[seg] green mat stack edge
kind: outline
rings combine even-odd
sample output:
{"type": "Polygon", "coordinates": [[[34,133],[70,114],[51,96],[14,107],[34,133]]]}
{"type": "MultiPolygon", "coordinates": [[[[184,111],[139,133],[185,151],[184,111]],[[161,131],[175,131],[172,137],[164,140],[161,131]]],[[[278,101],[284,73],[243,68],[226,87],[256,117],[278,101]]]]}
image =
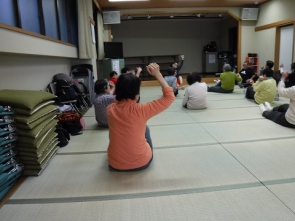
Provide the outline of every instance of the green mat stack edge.
{"type": "Polygon", "coordinates": [[[19,160],[23,165],[23,174],[30,176],[38,176],[46,167],[58,151],[58,145],[57,133],[55,133],[56,125],[58,121],[56,118],[57,108],[53,103],[56,96],[50,93],[44,91],[22,90],[0,90],[0,102],[4,105],[9,105],[14,111],[14,119],[17,130],[15,132],[17,138],[15,143],[16,155],[19,160]]]}

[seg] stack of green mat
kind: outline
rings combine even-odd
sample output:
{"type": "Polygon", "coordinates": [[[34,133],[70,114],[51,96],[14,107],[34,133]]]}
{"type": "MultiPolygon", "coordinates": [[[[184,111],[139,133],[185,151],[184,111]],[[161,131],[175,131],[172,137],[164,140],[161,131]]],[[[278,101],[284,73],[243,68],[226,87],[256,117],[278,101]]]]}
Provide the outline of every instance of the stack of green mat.
{"type": "Polygon", "coordinates": [[[53,105],[56,96],[50,93],[44,91],[22,90],[0,90],[0,103],[11,106],[15,112],[14,119],[16,123],[18,138],[16,144],[17,156],[24,165],[24,174],[26,175],[39,176],[58,151],[58,140],[55,131],[58,120],[56,119],[57,107],[53,105]]]}

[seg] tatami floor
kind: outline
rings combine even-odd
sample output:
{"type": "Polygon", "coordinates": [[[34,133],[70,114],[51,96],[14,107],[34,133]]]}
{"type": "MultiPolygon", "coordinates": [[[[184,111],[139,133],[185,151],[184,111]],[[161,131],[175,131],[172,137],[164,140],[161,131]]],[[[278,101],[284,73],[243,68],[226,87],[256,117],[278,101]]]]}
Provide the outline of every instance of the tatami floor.
{"type": "MultiPolygon", "coordinates": [[[[257,104],[244,98],[243,89],[236,87],[233,94],[208,93],[208,108],[204,110],[187,110],[181,107],[184,91],[181,91],[174,102],[167,110],[148,121],[154,146],[154,160],[148,169],[137,172],[119,172],[109,171],[107,159],[108,130],[96,128],[93,108],[88,111],[85,117],[87,128],[81,136],[71,137],[69,145],[61,149],[41,175],[37,177],[28,177],[1,209],[0,221],[54,221],[76,221],[96,220],[103,221],[180,220],[200,220],[271,221],[295,220],[295,129],[284,128],[262,117],[257,104]]],[[[161,97],[161,87],[141,87],[141,102],[146,102],[161,97]]],[[[274,105],[289,103],[287,99],[281,98],[274,105]]]]}

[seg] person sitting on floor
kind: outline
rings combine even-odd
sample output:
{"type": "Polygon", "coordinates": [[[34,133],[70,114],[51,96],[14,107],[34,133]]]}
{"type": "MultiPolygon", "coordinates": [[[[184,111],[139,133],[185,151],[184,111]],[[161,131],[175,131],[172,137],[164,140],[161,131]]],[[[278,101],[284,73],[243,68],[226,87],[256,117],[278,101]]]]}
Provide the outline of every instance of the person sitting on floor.
{"type": "Polygon", "coordinates": [[[199,73],[195,72],[192,72],[194,73],[188,75],[187,78],[187,82],[190,86],[186,88],[184,97],[182,102],[182,106],[189,109],[203,109],[207,107],[207,88],[208,88],[206,83],[202,82],[202,77],[199,73]]]}
{"type": "Polygon", "coordinates": [[[117,72],[116,71],[112,71],[111,70],[110,75],[109,81],[111,81],[115,84],[113,85],[116,85],[117,80],[119,76],[117,72]]]}
{"type": "Polygon", "coordinates": [[[169,67],[167,71],[168,76],[164,76],[166,77],[164,78],[166,82],[167,82],[169,86],[173,88],[174,94],[176,97],[178,93],[178,90],[184,90],[184,86],[182,86],[178,87],[177,84],[177,79],[176,77],[177,73],[176,69],[172,68],[174,67],[169,67]]]}
{"type": "Polygon", "coordinates": [[[256,82],[254,83],[253,79],[252,79],[248,82],[253,86],[249,86],[246,91],[245,97],[248,99],[254,99],[254,101],[258,104],[260,104],[266,102],[272,103],[274,100],[276,96],[276,90],[277,90],[276,86],[276,82],[273,78],[273,71],[269,68],[265,68],[267,69],[263,69],[262,74],[256,82]]]}
{"type": "Polygon", "coordinates": [[[294,128],[295,128],[295,86],[289,87],[290,88],[285,88],[285,83],[287,79],[289,74],[288,71],[284,71],[281,76],[281,80],[278,85],[278,92],[280,96],[285,97],[290,99],[290,104],[285,104],[272,108],[270,104],[266,101],[264,106],[264,104],[260,104],[259,107],[262,113],[262,116],[276,123],[285,127],[294,128]]]}
{"type": "Polygon", "coordinates": [[[183,80],[181,75],[180,77],[180,72],[179,74],[181,68],[182,68],[184,61],[184,55],[179,56],[181,57],[181,63],[179,64],[176,62],[174,62],[169,66],[172,67],[176,70],[176,74],[177,73],[175,77],[177,78],[177,86],[181,87],[183,84],[183,80]]]}
{"type": "Polygon", "coordinates": [[[157,79],[162,88],[163,96],[160,98],[147,103],[140,104],[136,103],[140,92],[140,79],[132,74],[121,74],[118,79],[116,86],[116,98],[115,102],[107,107],[107,117],[109,125],[109,137],[108,156],[109,168],[119,171],[135,171],[144,169],[148,167],[152,161],[153,157],[153,147],[149,129],[146,124],[149,119],[165,110],[172,104],[175,99],[172,88],[167,83],[160,72],[160,68],[158,64],[152,63],[145,67],[148,73],[157,79]]]}
{"type": "Polygon", "coordinates": [[[231,93],[234,91],[235,83],[238,82],[242,81],[242,79],[240,75],[235,73],[231,71],[231,67],[230,64],[224,64],[223,69],[223,74],[222,72],[220,76],[220,80],[215,86],[209,87],[208,88],[208,92],[225,93],[231,93]]]}
{"type": "Polygon", "coordinates": [[[94,88],[95,94],[93,105],[94,103],[95,117],[99,127],[108,127],[108,123],[106,114],[106,110],[107,106],[114,102],[115,98],[115,95],[113,95],[115,88],[115,84],[111,81],[107,81],[107,79],[100,79],[95,82],[94,88]]]}
{"type": "Polygon", "coordinates": [[[137,71],[129,69],[128,67],[125,67],[121,69],[121,74],[127,74],[131,73],[136,76],[139,77],[141,72],[142,72],[142,68],[141,67],[137,67],[136,70],[137,71]]]}
{"type": "Polygon", "coordinates": [[[251,86],[251,84],[249,84],[250,79],[252,79],[255,75],[254,69],[249,65],[249,61],[245,61],[243,64],[243,68],[242,69],[239,73],[243,80],[241,80],[243,81],[238,83],[238,84],[240,88],[248,88],[246,87],[251,86]]]}

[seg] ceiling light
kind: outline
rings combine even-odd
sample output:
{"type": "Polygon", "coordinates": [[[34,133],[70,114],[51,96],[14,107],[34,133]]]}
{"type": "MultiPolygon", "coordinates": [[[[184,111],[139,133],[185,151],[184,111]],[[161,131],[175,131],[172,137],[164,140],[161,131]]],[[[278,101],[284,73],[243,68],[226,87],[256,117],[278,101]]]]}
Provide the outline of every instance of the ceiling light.
{"type": "Polygon", "coordinates": [[[218,16],[221,17],[222,17],[222,13],[219,13],[218,16]]]}
{"type": "Polygon", "coordinates": [[[149,15],[146,17],[149,19],[152,17],[149,15]]]}
{"type": "Polygon", "coordinates": [[[171,13],[170,18],[174,18],[174,14],[173,16],[171,13]]]}
{"type": "Polygon", "coordinates": [[[197,13],[197,17],[201,17],[201,16],[200,12],[198,15],[197,13]]]}
{"type": "Polygon", "coordinates": [[[128,19],[132,19],[132,18],[129,14],[127,17],[128,19]]]}

